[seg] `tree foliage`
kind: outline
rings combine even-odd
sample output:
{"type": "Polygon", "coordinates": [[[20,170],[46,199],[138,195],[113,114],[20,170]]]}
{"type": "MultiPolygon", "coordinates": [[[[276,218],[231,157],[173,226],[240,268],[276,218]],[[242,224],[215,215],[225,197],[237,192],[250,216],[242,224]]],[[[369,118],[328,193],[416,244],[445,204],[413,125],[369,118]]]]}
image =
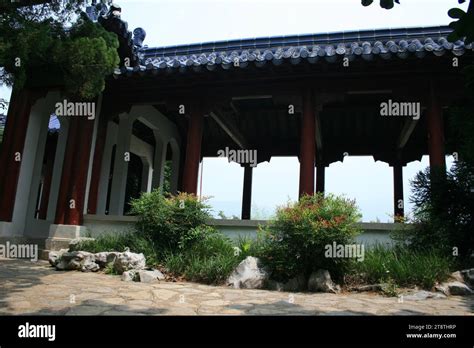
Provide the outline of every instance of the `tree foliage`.
{"type": "Polygon", "coordinates": [[[0,64],[3,68],[0,74],[0,83],[21,88],[28,82],[32,82],[38,72],[45,72],[50,81],[41,81],[53,85],[63,85],[67,94],[75,98],[92,99],[105,89],[105,77],[113,72],[114,68],[119,65],[119,57],[117,52],[118,44],[116,35],[105,30],[99,24],[91,22],[82,10],[86,2],[85,0],[53,0],[47,3],[31,6],[2,5],[2,11],[0,15],[0,64]]]}

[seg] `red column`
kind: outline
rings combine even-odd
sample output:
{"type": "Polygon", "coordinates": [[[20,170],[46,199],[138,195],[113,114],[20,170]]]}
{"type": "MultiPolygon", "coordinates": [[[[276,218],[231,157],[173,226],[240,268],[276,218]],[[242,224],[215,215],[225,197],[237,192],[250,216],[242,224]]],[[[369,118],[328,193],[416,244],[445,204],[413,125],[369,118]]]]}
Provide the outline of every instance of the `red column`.
{"type": "Polygon", "coordinates": [[[314,194],[315,157],[316,153],[315,142],[315,109],[312,92],[312,91],[308,89],[304,91],[302,100],[303,100],[301,131],[300,162],[300,172],[299,195],[309,194],[310,195],[314,194]]]}
{"type": "Polygon", "coordinates": [[[89,191],[89,196],[88,201],[87,210],[89,214],[97,214],[97,206],[98,194],[101,171],[104,150],[107,133],[107,117],[101,112],[99,120],[97,135],[92,166],[91,179],[89,191]]]}
{"type": "Polygon", "coordinates": [[[197,185],[199,165],[201,157],[201,148],[203,129],[203,113],[202,108],[196,107],[192,107],[191,110],[189,125],[188,129],[186,149],[186,153],[183,176],[183,190],[188,193],[197,194],[197,185]]]}
{"type": "Polygon", "coordinates": [[[2,145],[0,158],[2,166],[0,188],[0,221],[12,221],[13,211],[19,175],[20,171],[21,161],[15,161],[16,153],[19,153],[22,159],[31,108],[36,98],[37,94],[25,89],[13,92],[11,103],[8,113],[6,126],[4,136],[4,142],[2,145]]]}
{"type": "Polygon", "coordinates": [[[431,90],[427,112],[428,147],[430,166],[432,168],[446,168],[445,159],[444,131],[442,109],[441,104],[436,99],[433,86],[431,90]]]}
{"type": "Polygon", "coordinates": [[[90,151],[92,140],[94,122],[86,118],[77,116],[71,119],[70,124],[62,173],[61,178],[61,183],[56,213],[55,224],[77,225],[81,225],[83,221],[83,212],[85,201],[85,194],[90,151]],[[74,200],[74,206],[71,208],[71,200],[74,200]]]}

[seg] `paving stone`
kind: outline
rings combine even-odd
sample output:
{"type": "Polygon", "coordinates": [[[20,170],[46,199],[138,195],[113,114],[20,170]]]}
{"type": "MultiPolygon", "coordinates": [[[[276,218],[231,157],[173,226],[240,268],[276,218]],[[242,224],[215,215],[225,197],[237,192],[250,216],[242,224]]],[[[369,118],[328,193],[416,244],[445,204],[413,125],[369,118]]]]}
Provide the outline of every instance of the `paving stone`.
{"type": "Polygon", "coordinates": [[[248,289],[235,289],[224,286],[212,286],[187,282],[164,282],[147,284],[121,281],[119,276],[100,273],[64,272],[55,271],[47,262],[32,263],[22,260],[1,260],[0,265],[0,315],[194,315],[198,314],[203,315],[473,315],[474,296],[450,296],[444,299],[427,298],[421,301],[408,301],[400,303],[398,297],[387,297],[374,293],[355,293],[345,292],[341,294],[315,293],[298,293],[248,289]],[[70,304],[70,295],[75,295],[75,303],[70,304]]]}

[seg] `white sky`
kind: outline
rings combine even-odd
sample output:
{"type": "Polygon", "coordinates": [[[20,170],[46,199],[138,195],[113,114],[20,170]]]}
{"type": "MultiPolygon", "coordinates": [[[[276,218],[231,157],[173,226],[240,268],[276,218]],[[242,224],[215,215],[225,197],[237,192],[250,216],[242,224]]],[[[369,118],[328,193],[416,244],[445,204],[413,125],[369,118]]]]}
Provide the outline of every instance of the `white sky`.
{"type": "MultiPolygon", "coordinates": [[[[380,8],[377,0],[369,7],[363,7],[358,0],[133,0],[116,1],[122,8],[122,18],[128,22],[130,31],[139,26],[146,30],[147,36],[144,43],[150,47],[258,37],[384,28],[397,28],[442,25],[447,25],[451,21],[446,12],[452,7],[468,8],[466,4],[459,6],[457,0],[401,0],[402,4],[389,11],[380,8]]],[[[355,198],[362,211],[364,221],[389,221],[392,213],[393,190],[392,169],[387,164],[379,162],[375,163],[371,157],[346,157],[344,163],[336,162],[326,169],[326,191],[355,198]]],[[[296,158],[272,158],[270,163],[262,163],[254,170],[252,203],[255,212],[262,214],[272,213],[276,205],[285,203],[288,199],[297,200],[299,164],[296,158]]],[[[203,195],[213,197],[210,201],[215,211],[223,210],[227,215],[240,215],[242,192],[243,169],[235,164],[230,164],[224,159],[206,159],[204,160],[203,195]]],[[[404,168],[404,185],[406,208],[411,208],[408,199],[410,191],[409,180],[420,170],[427,166],[428,162],[426,157],[422,162],[413,162],[404,168]]],[[[9,98],[9,90],[0,87],[0,98],[9,98]]]]}

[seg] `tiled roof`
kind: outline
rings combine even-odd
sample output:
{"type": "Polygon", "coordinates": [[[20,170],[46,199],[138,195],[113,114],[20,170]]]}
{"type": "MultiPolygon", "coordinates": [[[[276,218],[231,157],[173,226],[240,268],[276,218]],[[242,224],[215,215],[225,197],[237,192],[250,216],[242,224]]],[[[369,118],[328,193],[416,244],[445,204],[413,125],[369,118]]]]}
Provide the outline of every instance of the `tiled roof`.
{"type": "Polygon", "coordinates": [[[199,69],[203,67],[213,71],[218,65],[225,69],[236,68],[244,68],[252,64],[259,67],[269,63],[277,65],[289,60],[294,65],[306,59],[309,63],[316,63],[320,61],[335,62],[340,57],[346,57],[350,60],[361,59],[370,60],[377,56],[386,59],[396,58],[404,59],[412,55],[422,58],[427,55],[441,56],[449,52],[457,56],[464,54],[466,50],[473,50],[473,44],[465,45],[463,41],[448,42],[447,37],[452,30],[446,26],[438,27],[372,30],[276,37],[236,40],[177,46],[154,48],[147,48],[141,51],[141,66],[133,68],[125,68],[115,73],[128,75],[139,72],[156,72],[163,69],[173,70],[199,69]]]}

